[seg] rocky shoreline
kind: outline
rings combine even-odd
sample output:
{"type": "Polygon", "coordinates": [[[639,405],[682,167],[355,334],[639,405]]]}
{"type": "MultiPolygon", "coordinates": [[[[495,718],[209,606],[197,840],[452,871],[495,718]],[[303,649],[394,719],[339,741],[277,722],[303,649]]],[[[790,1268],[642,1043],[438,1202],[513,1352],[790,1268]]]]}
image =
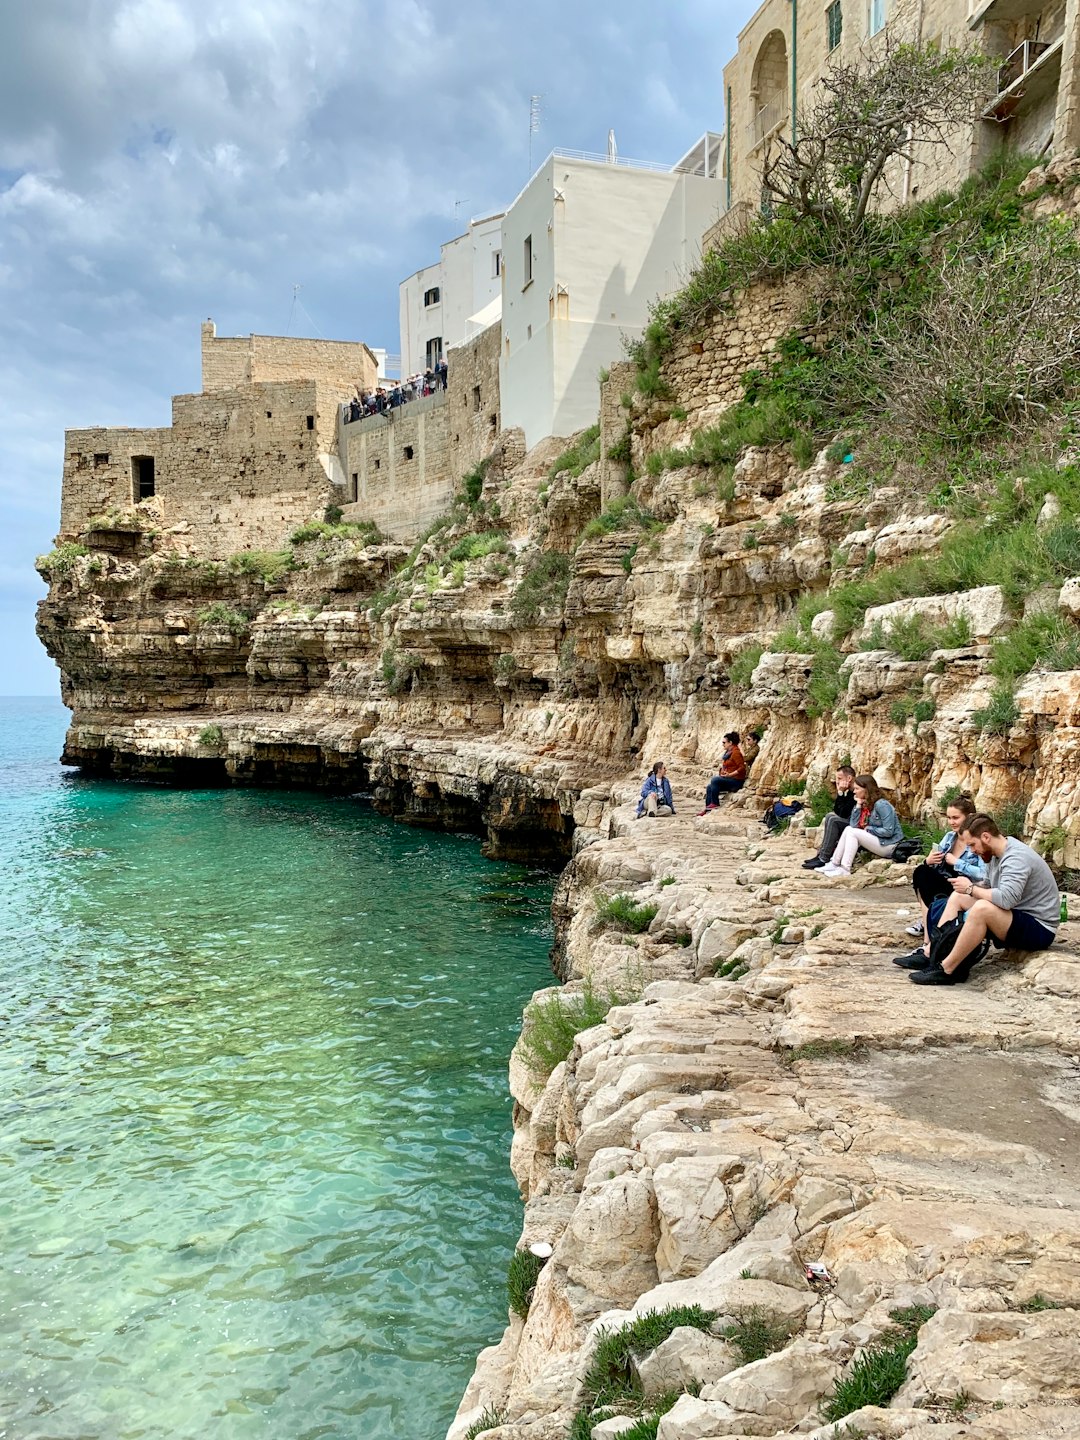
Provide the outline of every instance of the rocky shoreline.
{"type": "MultiPolygon", "coordinates": [[[[1047,955],[1002,954],[979,966],[970,984],[944,992],[916,991],[892,964],[912,902],[908,868],[874,860],[837,885],[801,870],[807,842],[799,832],[763,841],[748,809],[639,824],[616,786],[597,841],[577,855],[559,884],[557,950],[571,989],[625,985],[628,971],[649,977],[639,998],[577,1036],[569,1057],[540,1085],[525,1064],[520,1040],[509,1071],[516,1112],[512,1165],[526,1204],[521,1244],[552,1244],[525,1319],[514,1315],[500,1343],[482,1354],[448,1440],[461,1440],[482,1416],[503,1418],[488,1440],[554,1440],[576,1431],[596,1336],[668,1307],[699,1305],[716,1316],[707,1334],[683,1327],[636,1363],[646,1398],[685,1392],[659,1422],[658,1440],[809,1434],[819,1437],[1033,1437],[1080,1436],[1080,1055],[1080,948],[1069,924],[1047,955]],[[923,1318],[904,1382],[888,1409],[858,1407],[839,1422],[822,1424],[822,1409],[859,1358],[894,1327],[889,1313],[915,1309],[923,1318]],[[598,928],[595,895],[621,893],[658,907],[646,933],[634,937],[598,928]],[[780,1325],[780,1348],[748,1364],[719,1333],[755,1311],[780,1325]],[[827,1279],[808,1279],[809,1262],[823,1266],[827,1279]]],[[[631,1430],[632,1418],[596,1423],[597,1440],[631,1430]]]]}

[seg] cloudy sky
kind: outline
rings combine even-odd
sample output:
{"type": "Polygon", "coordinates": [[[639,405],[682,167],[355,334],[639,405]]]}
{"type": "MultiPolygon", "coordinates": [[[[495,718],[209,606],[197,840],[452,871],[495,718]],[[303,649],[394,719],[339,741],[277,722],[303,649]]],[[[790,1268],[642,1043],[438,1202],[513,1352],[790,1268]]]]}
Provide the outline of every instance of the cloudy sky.
{"type": "Polygon", "coordinates": [[[64,427],[168,424],[170,395],[199,388],[199,324],[212,315],[221,334],[289,333],[361,340],[397,352],[397,283],[427,262],[468,216],[506,205],[528,178],[530,93],[542,93],[542,126],[533,143],[536,164],[554,145],[601,152],[613,126],[621,155],[673,163],[706,128],[723,128],[721,70],[753,5],[729,0],[622,0],[618,6],[551,0],[532,4],[417,0],[28,0],[0,0],[0,638],[0,694],[55,694],[57,675],[32,633],[35,603],[45,591],[31,565],[56,534],[64,427]]]}

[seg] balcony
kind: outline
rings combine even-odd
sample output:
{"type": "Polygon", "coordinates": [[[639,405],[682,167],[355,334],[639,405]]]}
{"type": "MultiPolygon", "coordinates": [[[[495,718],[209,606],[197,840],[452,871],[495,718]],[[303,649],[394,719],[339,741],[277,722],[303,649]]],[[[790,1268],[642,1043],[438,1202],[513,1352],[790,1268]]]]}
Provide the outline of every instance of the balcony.
{"type": "Polygon", "coordinates": [[[779,129],[788,118],[790,110],[787,94],[782,92],[774,96],[758,109],[747,129],[747,141],[749,149],[754,150],[779,129]]]}
{"type": "Polygon", "coordinates": [[[998,70],[996,95],[982,112],[982,119],[1004,122],[1030,109],[1057,90],[1060,79],[1063,36],[1051,41],[1025,40],[1005,58],[998,70]]]}

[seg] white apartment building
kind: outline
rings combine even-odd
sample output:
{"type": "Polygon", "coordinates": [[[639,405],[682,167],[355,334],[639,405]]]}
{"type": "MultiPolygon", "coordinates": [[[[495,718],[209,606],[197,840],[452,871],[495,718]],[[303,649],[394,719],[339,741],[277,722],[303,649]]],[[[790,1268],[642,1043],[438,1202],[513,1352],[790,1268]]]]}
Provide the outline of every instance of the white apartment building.
{"type": "Polygon", "coordinates": [[[467,231],[441,246],[439,261],[416,272],[399,286],[399,316],[402,377],[414,374],[431,366],[453,346],[460,344],[498,318],[498,303],[501,293],[501,223],[503,216],[501,212],[470,221],[467,231]]]}
{"type": "Polygon", "coordinates": [[[674,168],[557,150],[540,167],[502,219],[502,348],[500,364],[501,426],[523,428],[528,447],[549,435],[566,436],[596,421],[598,371],[623,355],[623,335],[638,336],[647,322],[649,303],[680,288],[700,255],[702,236],[717,219],[723,201],[723,181],[716,175],[717,137],[706,137],[674,168]]]}

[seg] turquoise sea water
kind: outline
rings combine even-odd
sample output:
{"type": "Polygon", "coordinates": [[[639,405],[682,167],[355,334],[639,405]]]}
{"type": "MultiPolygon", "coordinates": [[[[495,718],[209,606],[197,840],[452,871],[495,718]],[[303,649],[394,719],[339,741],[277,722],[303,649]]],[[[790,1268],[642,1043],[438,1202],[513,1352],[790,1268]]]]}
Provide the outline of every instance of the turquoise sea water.
{"type": "Polygon", "coordinates": [[[385,822],[356,800],[280,792],[194,791],[83,781],[56,765],[67,714],[55,701],[0,701],[0,1245],[0,1435],[17,1440],[126,1440],[131,1437],[311,1440],[318,1436],[437,1440],[450,1420],[478,1350],[505,1324],[505,1265],[520,1228],[520,1205],[507,1166],[510,1131],[505,1065],[528,993],[548,981],[548,878],[481,860],[475,840],[413,831],[385,822]]]}

